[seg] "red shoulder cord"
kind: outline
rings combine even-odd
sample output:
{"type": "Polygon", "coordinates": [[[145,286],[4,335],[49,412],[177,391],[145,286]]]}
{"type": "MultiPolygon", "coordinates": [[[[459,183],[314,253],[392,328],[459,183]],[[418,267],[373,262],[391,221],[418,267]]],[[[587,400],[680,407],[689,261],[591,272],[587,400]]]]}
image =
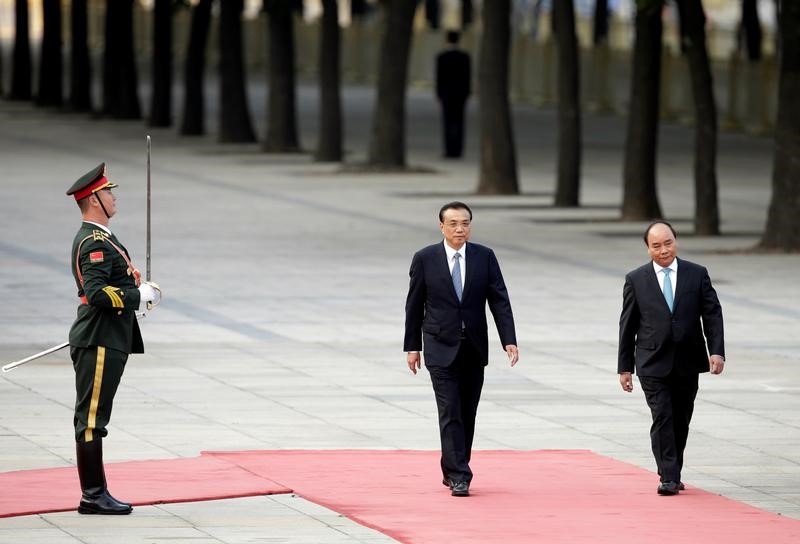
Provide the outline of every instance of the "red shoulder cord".
{"type": "MultiPolygon", "coordinates": [[[[128,274],[134,276],[135,283],[138,288],[141,282],[141,275],[139,271],[133,264],[125,252],[111,240],[104,232],[98,236],[110,244],[122,257],[128,266],[128,274]]],[[[87,236],[79,242],[75,260],[76,274],[82,289],[84,286],[83,276],[80,267],[80,252],[83,244],[90,239],[98,239],[97,230],[91,235],[87,236]]],[[[80,297],[82,304],[89,304],[85,294],[80,297]]]]}

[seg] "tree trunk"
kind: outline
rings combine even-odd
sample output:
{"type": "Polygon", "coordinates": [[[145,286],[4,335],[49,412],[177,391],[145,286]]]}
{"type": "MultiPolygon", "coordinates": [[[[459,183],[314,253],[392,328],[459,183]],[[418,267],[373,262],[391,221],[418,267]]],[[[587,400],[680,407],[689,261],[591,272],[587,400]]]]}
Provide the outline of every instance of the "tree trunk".
{"type": "Polygon", "coordinates": [[[479,72],[479,102],[481,155],[479,181],[477,192],[481,194],[519,194],[515,148],[509,101],[509,86],[510,18],[510,0],[493,0],[483,4],[483,35],[480,49],[479,72]]]}
{"type": "Polygon", "coordinates": [[[425,0],[424,4],[425,6],[425,16],[428,23],[429,28],[436,30],[440,28],[440,0],[425,0]]]}
{"type": "Polygon", "coordinates": [[[748,57],[751,62],[759,61],[762,57],[762,32],[757,7],[757,0],[742,0],[741,27],[748,57]]]}
{"type": "Polygon", "coordinates": [[[706,20],[701,0],[678,0],[680,23],[683,30],[683,48],[688,60],[695,110],[695,140],[694,163],[695,201],[695,235],[719,235],[719,210],[717,192],[716,158],[717,150],[717,110],[713,90],[712,74],[706,44],[705,26],[706,20]]]}
{"type": "Polygon", "coordinates": [[[105,34],[103,64],[103,76],[102,80],[103,88],[103,99],[102,110],[105,115],[111,115],[111,112],[117,108],[117,99],[116,92],[118,85],[119,77],[119,45],[114,37],[117,33],[116,29],[119,25],[118,18],[118,3],[111,0],[106,0],[105,29],[105,34]]]}
{"type": "Polygon", "coordinates": [[[369,6],[366,0],[350,0],[351,12],[351,18],[356,19],[365,16],[369,11],[369,6]]]}
{"type": "Polygon", "coordinates": [[[316,161],[339,162],[343,159],[342,140],[342,119],[340,65],[340,28],[338,18],[338,0],[322,0],[323,11],[322,22],[322,33],[319,52],[320,119],[320,124],[318,145],[315,157],[316,161]]]}
{"type": "Polygon", "coordinates": [[[172,117],[171,105],[172,91],[172,6],[173,0],[155,0],[153,11],[153,41],[152,66],[152,91],[149,121],[149,125],[155,127],[167,127],[171,125],[172,117]]]}
{"type": "Polygon", "coordinates": [[[29,23],[28,4],[27,0],[15,0],[15,36],[13,49],[11,90],[9,96],[10,100],[30,100],[32,96],[31,80],[32,76],[31,57],[29,37],[29,23]]]}
{"type": "Polygon", "coordinates": [[[205,70],[206,50],[211,19],[211,12],[213,0],[202,0],[193,7],[189,41],[185,64],[184,79],[184,106],[180,134],[185,135],[205,135],[204,74],[205,70]]]}
{"type": "Polygon", "coordinates": [[[637,0],[635,23],[636,33],[633,58],[630,107],[629,107],[624,169],[624,190],[622,208],[622,220],[644,221],[662,217],[661,210],[657,196],[656,175],[659,103],[662,38],[661,0],[637,0]]]}
{"type": "Polygon", "coordinates": [[[221,0],[219,41],[220,53],[220,116],[219,141],[227,143],[238,142],[256,142],[256,137],[251,123],[246,90],[246,74],[243,60],[241,16],[243,9],[243,0],[221,0]]]}
{"type": "Polygon", "coordinates": [[[71,35],[70,90],[69,105],[74,111],[87,112],[92,110],[91,89],[91,79],[92,75],[88,47],[88,23],[87,0],[73,0],[71,6],[71,35]]]}
{"type": "Polygon", "coordinates": [[[781,43],[779,93],[773,169],[772,195],[765,232],[761,241],[761,247],[783,250],[785,252],[800,252],[800,159],[800,99],[800,31],[800,2],[782,2],[780,16],[781,43]]]}
{"type": "Polygon", "coordinates": [[[266,152],[288,153],[301,151],[298,139],[295,70],[295,51],[293,22],[293,0],[264,0],[264,6],[267,13],[269,25],[268,39],[269,73],[267,112],[267,136],[261,148],[266,152]]]}
{"type": "Polygon", "coordinates": [[[37,97],[35,102],[37,106],[54,107],[60,107],[63,103],[63,70],[62,47],[62,23],[61,0],[42,0],[43,20],[43,30],[41,46],[37,97]]]}
{"type": "Polygon", "coordinates": [[[461,13],[461,19],[462,29],[466,29],[474,20],[474,11],[473,4],[472,0],[462,0],[461,5],[462,10],[461,13]]]}
{"type": "Polygon", "coordinates": [[[608,0],[596,0],[593,21],[593,44],[596,46],[605,42],[608,38],[609,26],[609,21],[608,0]]]}
{"type": "Polygon", "coordinates": [[[133,0],[106,0],[105,44],[103,86],[103,113],[117,119],[141,119],[141,111],[138,93],[138,79],[133,40],[133,0]]]}
{"type": "Polygon", "coordinates": [[[581,123],[578,43],[575,28],[575,14],[573,0],[562,0],[554,3],[554,14],[558,31],[556,38],[558,49],[558,119],[559,123],[558,142],[558,166],[555,205],[562,207],[579,207],[579,195],[581,171],[581,123]]]}
{"type": "Polygon", "coordinates": [[[368,164],[387,169],[401,169],[406,167],[405,116],[405,105],[409,55],[412,31],[412,25],[417,5],[417,0],[393,0],[383,4],[385,23],[381,48],[376,101],[373,115],[368,158],[368,164]]]}

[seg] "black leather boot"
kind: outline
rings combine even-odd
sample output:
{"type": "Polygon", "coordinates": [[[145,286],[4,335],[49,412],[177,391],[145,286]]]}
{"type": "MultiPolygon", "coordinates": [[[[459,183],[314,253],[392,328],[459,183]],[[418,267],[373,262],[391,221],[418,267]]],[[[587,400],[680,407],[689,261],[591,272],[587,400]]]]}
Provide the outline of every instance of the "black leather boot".
{"type": "Polygon", "coordinates": [[[102,446],[102,439],[98,437],[90,442],[76,442],[77,467],[82,491],[82,495],[78,509],[80,514],[101,514],[122,515],[129,514],[132,510],[131,505],[114,499],[107,490],[103,465],[102,446]]]}

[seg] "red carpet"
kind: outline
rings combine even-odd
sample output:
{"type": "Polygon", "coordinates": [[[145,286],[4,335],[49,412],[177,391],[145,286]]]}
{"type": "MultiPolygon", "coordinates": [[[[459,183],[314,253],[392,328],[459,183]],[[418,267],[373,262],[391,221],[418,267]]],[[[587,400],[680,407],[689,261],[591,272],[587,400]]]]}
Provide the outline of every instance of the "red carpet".
{"type": "MultiPolygon", "coordinates": [[[[255,475],[220,458],[204,455],[196,458],[187,458],[107,464],[105,468],[110,491],[116,497],[136,505],[141,505],[186,502],[292,492],[270,479],[255,475]]],[[[76,510],[80,496],[80,488],[76,469],[72,467],[0,473],[0,518],[14,516],[52,512],[76,510]]]]}
{"type": "MultiPolygon", "coordinates": [[[[691,487],[676,497],[656,496],[657,477],[648,471],[585,451],[476,451],[472,464],[476,474],[470,498],[453,498],[440,482],[437,451],[285,451],[256,452],[206,452],[200,458],[118,464],[107,467],[113,493],[126,499],[135,498],[134,504],[232,497],[291,490],[302,496],[403,542],[441,544],[454,542],[515,544],[520,543],[672,543],[739,544],[758,542],[777,544],[800,542],[800,521],[776,515],[691,487]]],[[[77,499],[74,469],[55,469],[0,474],[0,517],[24,513],[74,509],[77,499]],[[15,490],[24,490],[24,496],[10,496],[15,490]]]]}

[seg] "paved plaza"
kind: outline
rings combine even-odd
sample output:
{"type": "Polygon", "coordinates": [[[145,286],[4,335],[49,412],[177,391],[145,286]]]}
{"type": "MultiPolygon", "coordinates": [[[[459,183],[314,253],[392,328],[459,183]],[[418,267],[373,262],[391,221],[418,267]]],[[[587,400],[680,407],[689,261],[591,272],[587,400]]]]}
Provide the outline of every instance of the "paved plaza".
{"type": "MultiPolygon", "coordinates": [[[[325,449],[439,449],[436,408],[427,371],[413,377],[406,365],[402,342],[408,269],[413,251],[441,239],[436,216],[441,203],[459,198],[474,206],[473,241],[494,247],[504,273],[516,319],[522,361],[509,369],[495,332],[490,329],[490,363],[478,416],[475,449],[585,449],[655,471],[648,433],[651,418],[637,381],[633,395],[622,393],[616,373],[617,331],[624,274],[647,260],[640,223],[619,223],[624,118],[586,116],[582,209],[552,209],[555,155],[555,111],[518,108],[514,117],[522,196],[476,196],[478,152],[477,112],[472,101],[465,160],[441,160],[437,111],[428,91],[415,90],[409,95],[408,145],[413,174],[357,173],[312,161],[309,155],[267,155],[253,145],[219,145],[213,137],[179,138],[173,129],[150,130],[153,140],[153,278],[164,288],[165,302],[141,322],[147,354],[129,358],[105,444],[106,462],[197,456],[203,450],[325,449]]],[[[660,134],[659,187],[663,211],[679,230],[680,256],[708,266],[725,312],[728,363],[723,376],[702,375],[683,476],[687,484],[800,520],[800,286],[796,279],[800,256],[750,253],[765,223],[772,171],[772,141],[739,134],[722,134],[718,166],[723,237],[693,237],[692,130],[682,125],[664,125],[660,134]]],[[[77,306],[68,251],[80,219],[76,205],[64,193],[76,178],[104,160],[117,189],[119,215],[110,224],[143,270],[145,250],[145,125],[40,111],[27,105],[0,102],[0,362],[4,364],[64,341],[77,306]]],[[[0,520],[0,544],[53,544],[104,543],[137,544],[187,541],[194,544],[394,542],[390,538],[294,495],[137,507],[130,517],[108,518],[62,513],[0,520]]],[[[75,465],[72,425],[73,373],[67,350],[0,375],[0,472],[75,465]]],[[[373,91],[350,87],[345,93],[348,163],[364,160],[373,91]]],[[[306,86],[300,92],[302,143],[309,150],[316,144],[316,91],[306,86]]],[[[263,89],[252,96],[254,116],[263,137],[263,89]]]]}

